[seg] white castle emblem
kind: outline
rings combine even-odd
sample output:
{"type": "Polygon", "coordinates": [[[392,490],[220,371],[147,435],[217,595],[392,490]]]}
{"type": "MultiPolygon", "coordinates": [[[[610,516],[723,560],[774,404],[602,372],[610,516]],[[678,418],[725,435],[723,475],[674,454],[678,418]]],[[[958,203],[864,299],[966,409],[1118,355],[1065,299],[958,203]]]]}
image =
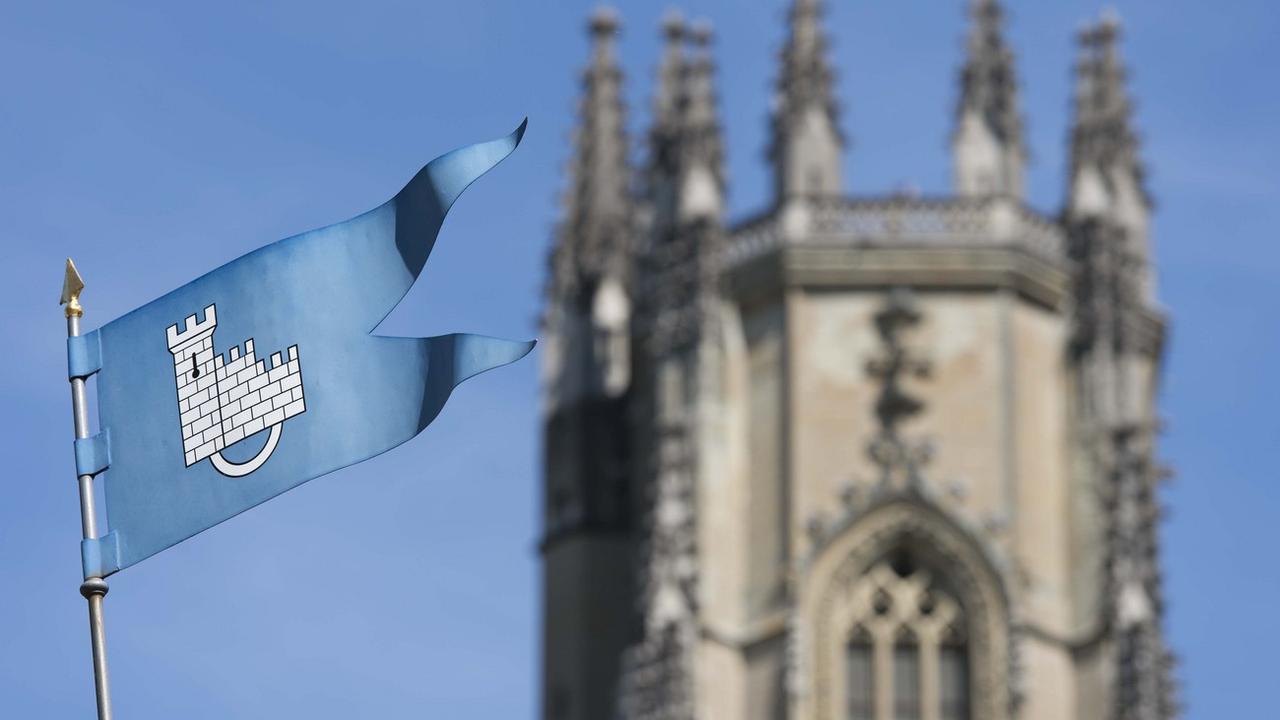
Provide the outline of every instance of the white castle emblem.
{"type": "Polygon", "coordinates": [[[185,461],[187,468],[206,458],[224,475],[238,477],[250,474],[266,462],[278,443],[284,421],[306,411],[297,344],[289,347],[287,360],[278,352],[272,355],[270,369],[262,360],[256,360],[253,339],[245,340],[243,357],[239,347],[231,347],[228,357],[213,352],[212,337],[217,325],[216,305],[205,307],[203,322],[198,322],[195,314],[186,318],[181,333],[177,324],[167,327],[168,348],[173,355],[185,461]],[[265,429],[271,430],[266,444],[249,462],[233,463],[221,455],[223,449],[265,429]]]}

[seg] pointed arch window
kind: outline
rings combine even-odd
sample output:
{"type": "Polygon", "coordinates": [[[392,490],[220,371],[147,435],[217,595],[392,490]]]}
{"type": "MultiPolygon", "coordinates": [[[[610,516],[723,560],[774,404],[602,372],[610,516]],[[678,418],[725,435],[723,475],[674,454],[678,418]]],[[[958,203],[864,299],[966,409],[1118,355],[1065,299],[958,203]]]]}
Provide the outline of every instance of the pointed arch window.
{"type": "Polygon", "coordinates": [[[939,680],[940,714],[941,720],[969,720],[969,665],[967,645],[962,641],[948,641],[941,646],[939,654],[939,680]]]}
{"type": "Polygon", "coordinates": [[[893,697],[893,720],[921,720],[921,688],[920,647],[913,634],[904,627],[894,644],[893,651],[892,675],[893,697]]]}
{"type": "Polygon", "coordinates": [[[854,632],[848,645],[847,654],[847,703],[849,720],[875,720],[873,658],[873,639],[863,626],[859,626],[854,632]]]}
{"type": "Polygon", "coordinates": [[[969,720],[971,700],[967,625],[963,607],[955,600],[941,575],[919,565],[911,552],[898,551],[883,559],[857,580],[852,589],[856,610],[852,618],[854,625],[846,647],[845,702],[847,720],[969,720]]]}

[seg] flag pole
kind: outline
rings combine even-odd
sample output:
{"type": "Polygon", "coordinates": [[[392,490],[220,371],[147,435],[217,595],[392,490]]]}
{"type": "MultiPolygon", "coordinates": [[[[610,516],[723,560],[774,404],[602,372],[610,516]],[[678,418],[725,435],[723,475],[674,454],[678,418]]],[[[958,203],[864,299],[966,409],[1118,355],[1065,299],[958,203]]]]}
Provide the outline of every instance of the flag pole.
{"type": "MultiPolygon", "coordinates": [[[[80,593],[86,599],[88,606],[98,720],[112,719],[104,629],[103,602],[109,588],[102,576],[88,577],[80,586],[80,593]]],[[[65,305],[68,337],[80,336],[80,321],[83,311],[78,297],[85,286],[72,261],[68,257],[60,305],[65,305]]],[[[78,475],[79,492],[83,538],[89,540],[98,537],[92,474],[78,475]]],[[[88,413],[84,378],[71,378],[74,433],[77,440],[89,437],[88,413]]]]}

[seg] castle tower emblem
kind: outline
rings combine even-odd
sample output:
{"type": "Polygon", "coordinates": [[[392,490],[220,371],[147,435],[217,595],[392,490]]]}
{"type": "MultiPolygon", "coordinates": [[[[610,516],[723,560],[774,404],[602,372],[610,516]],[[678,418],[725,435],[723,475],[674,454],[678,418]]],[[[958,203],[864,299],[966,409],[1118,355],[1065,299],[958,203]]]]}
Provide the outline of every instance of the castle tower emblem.
{"type": "Polygon", "coordinates": [[[212,339],[217,324],[216,305],[205,307],[203,322],[194,315],[186,317],[181,333],[177,323],[166,329],[168,347],[173,356],[185,462],[187,468],[208,457],[219,472],[230,477],[241,477],[252,473],[264,464],[277,446],[284,421],[306,411],[297,344],[288,347],[286,360],[279,351],[271,356],[271,366],[256,358],[252,339],[245,340],[243,356],[238,346],[231,348],[228,355],[214,354],[212,339]],[[263,430],[270,430],[267,442],[253,458],[242,464],[224,458],[221,450],[263,430]]]}

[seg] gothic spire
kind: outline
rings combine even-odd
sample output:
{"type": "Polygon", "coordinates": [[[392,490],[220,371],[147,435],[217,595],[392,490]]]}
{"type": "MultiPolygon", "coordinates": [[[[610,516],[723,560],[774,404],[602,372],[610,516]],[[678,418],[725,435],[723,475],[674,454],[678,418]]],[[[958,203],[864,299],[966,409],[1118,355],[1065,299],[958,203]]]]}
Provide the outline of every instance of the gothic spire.
{"type": "Polygon", "coordinates": [[[645,174],[647,199],[654,216],[652,221],[659,224],[671,221],[675,214],[682,98],[688,63],[685,46],[688,29],[682,16],[673,11],[665,16],[662,23],[662,33],[664,37],[664,48],[657,75],[657,86],[652,102],[652,121],[648,134],[648,160],[645,174]]]}
{"type": "Polygon", "coordinates": [[[775,199],[779,202],[799,196],[830,196],[842,192],[841,162],[845,141],[838,127],[838,110],[832,88],[834,74],[826,59],[827,41],[821,27],[823,0],[795,0],[790,12],[789,35],[781,56],[781,72],[778,80],[772,115],[772,136],[768,156],[773,168],[775,187],[775,199]]]}
{"type": "Polygon", "coordinates": [[[1112,13],[1106,13],[1097,24],[1086,26],[1079,35],[1080,57],[1076,68],[1077,82],[1071,140],[1069,193],[1067,203],[1068,214],[1077,217],[1107,215],[1129,229],[1145,234],[1146,217],[1151,204],[1144,182],[1145,172],[1140,158],[1138,137],[1131,125],[1132,104],[1126,86],[1127,74],[1119,55],[1118,45],[1121,29],[1119,19],[1112,13]]]}
{"type": "Polygon", "coordinates": [[[695,336],[684,331],[699,330],[701,320],[662,325],[668,329],[680,326],[680,332],[665,335],[657,330],[658,318],[701,317],[701,299],[705,299],[706,280],[713,276],[723,236],[724,184],[722,135],[715,88],[715,66],[711,48],[713,33],[708,23],[685,24],[679,16],[669,15],[663,25],[667,46],[659,69],[652,127],[649,132],[649,158],[646,172],[644,234],[646,245],[637,256],[638,301],[645,306],[640,325],[654,331],[650,339],[655,347],[681,344],[695,336]]]}
{"type": "Polygon", "coordinates": [[[957,108],[956,126],[952,139],[955,190],[961,196],[983,196],[1000,194],[1022,199],[1024,192],[1024,169],[1026,154],[1021,115],[1019,111],[1014,56],[1005,43],[1002,29],[1004,14],[998,0],[972,0],[970,7],[972,22],[967,42],[967,57],[961,73],[961,93],[957,108]]]}
{"type": "Polygon", "coordinates": [[[721,129],[717,109],[715,87],[715,66],[711,48],[713,33],[710,24],[703,22],[692,25],[689,36],[695,52],[689,60],[683,88],[680,136],[681,151],[680,194],[678,218],[682,223],[700,219],[719,220],[723,206],[723,189],[724,185],[721,129]]]}
{"type": "Polygon", "coordinates": [[[686,65],[685,41],[688,34],[688,28],[683,16],[676,11],[670,11],[663,17],[661,30],[664,40],[664,49],[658,72],[658,86],[654,101],[654,125],[661,127],[674,127],[677,121],[679,97],[686,65]]]}
{"type": "Polygon", "coordinates": [[[579,106],[579,125],[574,134],[574,153],[569,166],[569,186],[565,199],[565,212],[557,243],[553,281],[562,286],[593,285],[602,275],[613,274],[625,281],[625,264],[628,252],[627,239],[631,208],[629,192],[630,173],[625,125],[625,109],[621,97],[622,74],[617,64],[614,43],[620,24],[613,9],[601,8],[592,17],[588,26],[592,47],[591,58],[582,76],[583,94],[579,106]]]}

